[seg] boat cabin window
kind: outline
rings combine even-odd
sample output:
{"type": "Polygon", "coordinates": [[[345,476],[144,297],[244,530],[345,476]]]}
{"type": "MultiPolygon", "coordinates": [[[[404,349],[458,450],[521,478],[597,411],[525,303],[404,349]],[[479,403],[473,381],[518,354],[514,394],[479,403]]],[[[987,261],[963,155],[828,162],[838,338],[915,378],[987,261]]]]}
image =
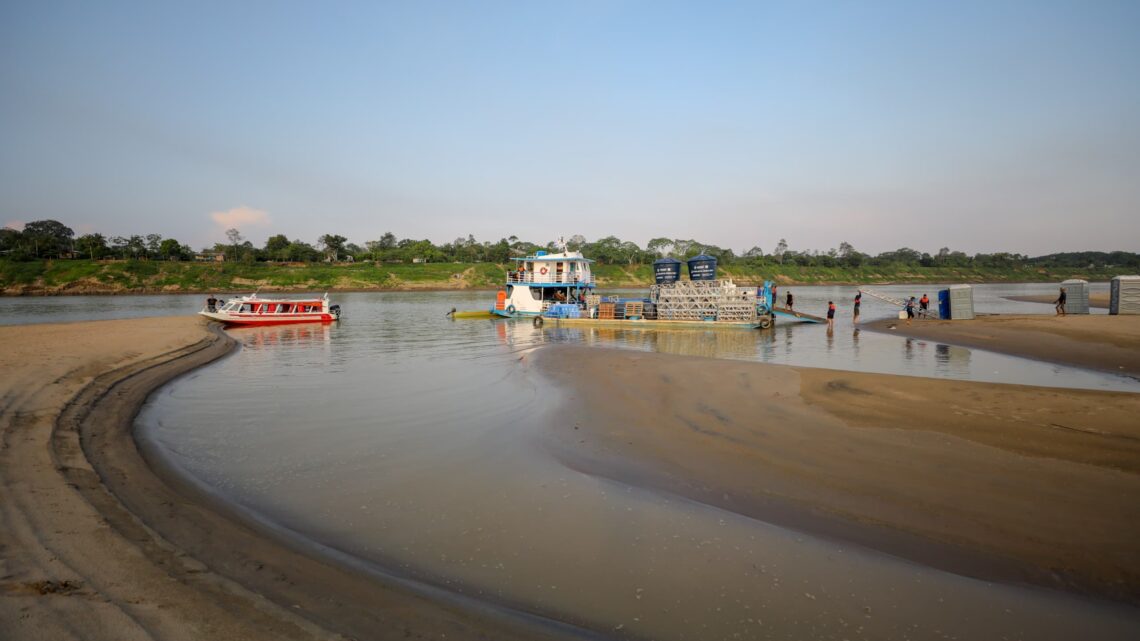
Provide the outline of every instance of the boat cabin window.
{"type": "Polygon", "coordinates": [[[248,303],[246,303],[241,305],[241,307],[240,311],[244,313],[249,313],[253,312],[253,305],[248,303]]]}
{"type": "Polygon", "coordinates": [[[291,305],[287,304],[279,304],[278,307],[278,313],[289,313],[291,310],[291,305]]]}

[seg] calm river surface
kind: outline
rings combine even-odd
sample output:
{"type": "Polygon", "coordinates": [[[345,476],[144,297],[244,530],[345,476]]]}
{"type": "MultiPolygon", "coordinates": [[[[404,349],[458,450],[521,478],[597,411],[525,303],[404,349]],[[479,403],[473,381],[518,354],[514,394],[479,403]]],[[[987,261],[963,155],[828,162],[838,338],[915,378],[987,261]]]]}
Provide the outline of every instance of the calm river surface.
{"type": "MultiPolygon", "coordinates": [[[[675,639],[754,638],[804,639],[1085,638],[1090,620],[1102,638],[1127,638],[1137,632],[1137,610],[1040,590],[984,583],[810,536],[706,506],[571,471],[547,453],[540,443],[545,423],[562,396],[527,365],[530,349],[558,342],[840,369],[1064,387],[1140,391],[1136,380],[852,329],[849,314],[853,287],[793,287],[799,310],[821,313],[831,298],[844,310],[832,337],[821,326],[781,324],[773,331],[655,332],[535,328],[528,322],[447,320],[447,310],[487,308],[489,292],[349,293],[333,297],[346,310],[340,324],[230,330],[242,350],[164,387],[150,399],[138,419],[144,437],[157,444],[171,464],[210,489],[279,526],[344,553],[359,565],[574,624],[608,637],[675,639]]],[[[0,299],[0,323],[194,313],[202,297],[143,296],[0,299]]],[[[989,285],[975,287],[975,307],[979,312],[1052,313],[1047,305],[1006,301],[1001,296],[1052,293],[1054,285],[989,285]]],[[[893,309],[865,296],[864,319],[889,316],[893,309]]],[[[939,287],[880,287],[894,296],[934,294],[939,287]]]]}

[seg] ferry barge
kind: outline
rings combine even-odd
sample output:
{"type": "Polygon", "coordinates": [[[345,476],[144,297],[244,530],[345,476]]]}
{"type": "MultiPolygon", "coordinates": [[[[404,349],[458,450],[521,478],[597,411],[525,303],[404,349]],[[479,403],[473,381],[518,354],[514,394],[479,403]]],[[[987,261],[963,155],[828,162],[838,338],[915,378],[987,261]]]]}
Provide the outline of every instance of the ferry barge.
{"type": "Polygon", "coordinates": [[[504,287],[498,293],[490,314],[509,318],[532,317],[536,324],[549,321],[561,325],[572,325],[662,329],[702,329],[725,328],[764,329],[772,325],[771,295],[767,284],[761,289],[737,286],[730,279],[716,279],[716,258],[700,255],[688,261],[690,280],[680,280],[680,261],[669,258],[658,260],[654,265],[656,283],[645,298],[602,297],[594,292],[596,286],[590,266],[593,261],[576,252],[547,253],[540,251],[531,256],[514,259],[518,266],[508,273],[504,287]]]}

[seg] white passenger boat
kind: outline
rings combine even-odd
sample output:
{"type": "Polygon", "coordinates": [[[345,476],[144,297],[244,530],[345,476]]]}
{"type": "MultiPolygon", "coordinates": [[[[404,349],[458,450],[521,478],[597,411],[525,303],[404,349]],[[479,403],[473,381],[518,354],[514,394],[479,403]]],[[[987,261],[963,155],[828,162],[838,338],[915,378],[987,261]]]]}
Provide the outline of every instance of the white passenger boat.
{"type": "Polygon", "coordinates": [[[499,290],[491,313],[503,317],[538,317],[553,305],[562,304],[584,304],[585,296],[596,287],[590,266],[593,261],[584,257],[580,252],[569,252],[549,253],[537,250],[534,255],[523,258],[514,258],[516,267],[509,272],[503,289],[499,290]]]}
{"type": "Polygon", "coordinates": [[[339,320],[341,311],[339,305],[330,304],[327,293],[322,298],[296,298],[270,299],[262,298],[255,294],[225,301],[216,301],[211,306],[209,298],[206,306],[198,313],[203,316],[233,326],[248,326],[316,322],[327,323],[339,320]]]}

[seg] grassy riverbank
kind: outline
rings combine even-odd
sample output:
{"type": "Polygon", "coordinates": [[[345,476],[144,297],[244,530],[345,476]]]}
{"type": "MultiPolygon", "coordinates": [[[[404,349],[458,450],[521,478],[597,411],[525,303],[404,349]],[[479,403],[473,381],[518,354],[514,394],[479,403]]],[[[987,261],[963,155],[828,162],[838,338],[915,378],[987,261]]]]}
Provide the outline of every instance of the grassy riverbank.
{"type": "MultiPolygon", "coordinates": [[[[210,291],[277,290],[402,290],[494,288],[502,281],[506,267],[494,263],[354,264],[297,263],[293,264],[192,263],[188,262],[49,260],[28,262],[0,261],[0,292],[6,295],[37,295],[206,292],[210,291]]],[[[1031,268],[962,268],[899,266],[856,268],[832,268],[774,265],[730,265],[719,270],[720,275],[746,285],[771,278],[783,284],[872,284],[918,282],[1055,282],[1069,278],[1108,280],[1116,271],[1031,268]]],[[[600,287],[643,287],[653,282],[651,265],[594,265],[600,287]]]]}

